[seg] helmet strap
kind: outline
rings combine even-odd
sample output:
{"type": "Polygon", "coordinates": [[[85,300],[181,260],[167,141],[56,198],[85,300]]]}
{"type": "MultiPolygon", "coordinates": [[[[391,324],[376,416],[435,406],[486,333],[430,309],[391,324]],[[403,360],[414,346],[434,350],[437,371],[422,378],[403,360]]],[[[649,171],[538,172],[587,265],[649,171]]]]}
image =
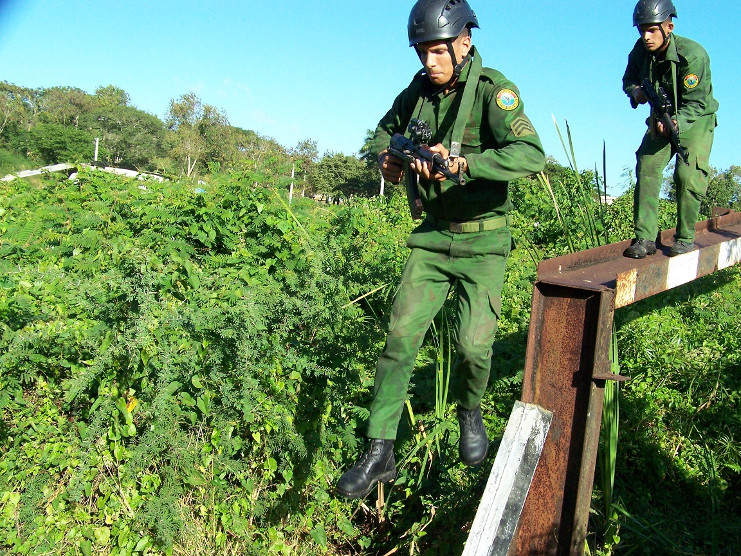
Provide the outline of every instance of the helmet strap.
{"type": "MultiPolygon", "coordinates": [[[[454,39],[446,39],[446,44],[453,66],[453,73],[449,81],[437,90],[436,94],[443,91],[452,85],[456,81],[471,58],[470,50],[463,58],[460,63],[458,62],[453,45],[454,39]]],[[[415,43],[414,47],[418,57],[422,58],[420,48],[415,43]]]]}
{"type": "Polygon", "coordinates": [[[661,32],[664,39],[660,48],[656,52],[651,54],[654,58],[659,59],[663,58],[671,37],[671,33],[667,34],[660,25],[661,32]]]}
{"type": "Polygon", "coordinates": [[[668,36],[663,27],[663,22],[660,26],[660,28],[663,38],[662,48],[668,44],[670,33],[668,36]]]}
{"type": "Polygon", "coordinates": [[[464,68],[468,62],[471,58],[470,52],[465,55],[459,64],[456,57],[453,45],[453,40],[449,38],[446,42],[451,59],[453,67],[453,74],[449,82],[444,86],[447,87],[453,84],[458,78],[461,74],[464,68]]]}
{"type": "Polygon", "coordinates": [[[452,63],[454,69],[453,78],[457,77],[456,72],[458,66],[452,39],[447,39],[446,43],[449,53],[451,57],[452,63]]]}

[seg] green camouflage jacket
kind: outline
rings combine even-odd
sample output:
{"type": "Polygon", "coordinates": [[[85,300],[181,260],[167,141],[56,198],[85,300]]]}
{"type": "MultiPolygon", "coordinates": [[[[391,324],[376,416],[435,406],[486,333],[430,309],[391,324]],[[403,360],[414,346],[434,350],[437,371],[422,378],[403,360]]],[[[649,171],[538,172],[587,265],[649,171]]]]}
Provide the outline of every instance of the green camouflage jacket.
{"type": "Polygon", "coordinates": [[[719,105],[713,96],[709,56],[701,44],[672,33],[665,57],[661,60],[656,60],[647,50],[641,38],[637,42],[629,55],[627,67],[623,77],[623,90],[630,97],[633,89],[639,85],[645,77],[655,84],[661,85],[674,105],[676,98],[679,109],[676,113],[680,135],[690,133],[693,125],[699,118],[715,114],[719,105]],[[672,72],[672,64],[676,64],[676,92],[674,88],[674,78],[672,72]]]}
{"type": "MultiPolygon", "coordinates": [[[[436,217],[452,221],[467,221],[505,214],[511,209],[508,188],[510,180],[539,172],[543,169],[545,162],[544,152],[538,135],[525,113],[518,89],[498,71],[484,67],[475,94],[474,104],[465,128],[461,151],[468,164],[465,185],[460,186],[449,180],[442,182],[420,179],[420,194],[426,212],[436,217]]],[[[431,146],[440,143],[450,150],[453,126],[472,64],[467,63],[454,90],[447,94],[439,93],[423,72],[418,73],[407,88],[397,96],[390,111],[379,122],[372,145],[373,151],[376,155],[388,147],[390,137],[396,133],[405,133],[410,119],[415,117],[429,122],[432,133],[431,146]],[[421,94],[424,98],[419,114],[413,114],[421,94]]],[[[474,57],[479,54],[472,49],[474,57]]]]}

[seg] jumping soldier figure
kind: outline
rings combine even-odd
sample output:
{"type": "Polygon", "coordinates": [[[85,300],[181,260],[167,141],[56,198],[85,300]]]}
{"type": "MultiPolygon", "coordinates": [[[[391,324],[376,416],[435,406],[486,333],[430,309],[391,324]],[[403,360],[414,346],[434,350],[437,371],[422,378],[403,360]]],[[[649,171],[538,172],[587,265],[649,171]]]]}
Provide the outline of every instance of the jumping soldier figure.
{"type": "Polygon", "coordinates": [[[451,394],[456,401],[460,432],[459,454],[466,465],[478,465],[486,458],[489,443],[479,407],[490,373],[493,342],[500,310],[505,264],[512,245],[508,213],[511,208],[507,182],[542,170],[546,161],[541,142],[525,112],[517,88],[498,71],[482,67],[481,58],[472,45],[471,28],[478,27],[478,20],[466,0],[418,0],[411,10],[408,23],[409,45],[415,48],[423,67],[397,98],[376,129],[373,146],[383,178],[397,184],[404,176],[415,181],[427,216],[408,238],[407,244],[411,249],[393,305],[385,347],[378,361],[367,433],[371,444],[353,467],[343,474],[336,487],[339,494],[351,498],[365,497],[379,481],[385,482],[397,476],[393,448],[416,356],[432,320],[443,304],[452,285],[458,289],[455,340],[457,356],[452,373],[451,394]],[[429,162],[417,159],[406,163],[386,150],[393,135],[407,132],[412,117],[428,123],[432,133],[430,150],[440,154],[451,172],[463,178],[461,186],[433,169],[429,162]]]}
{"type": "MultiPolygon", "coordinates": [[[[640,83],[646,78],[657,89],[662,87],[675,108],[674,123],[683,147],[689,152],[688,164],[677,157],[674,174],[677,204],[677,225],[674,245],[669,250],[670,257],[694,250],[695,227],[701,204],[708,187],[709,158],[712,147],[718,104],[713,95],[708,55],[701,45],[689,39],[675,35],[673,19],[678,15],[672,0],[639,0],[633,13],[633,23],[641,35],[631,52],[623,79],[623,89],[630,99],[633,108],[648,101],[640,83]]],[[[670,131],[652,114],[647,122],[649,127],[637,152],[637,182],[634,201],[634,222],[635,240],[623,254],[628,257],[641,259],[656,252],[655,240],[658,234],[658,203],[663,171],[676,150],[667,137],[670,131]]]]}

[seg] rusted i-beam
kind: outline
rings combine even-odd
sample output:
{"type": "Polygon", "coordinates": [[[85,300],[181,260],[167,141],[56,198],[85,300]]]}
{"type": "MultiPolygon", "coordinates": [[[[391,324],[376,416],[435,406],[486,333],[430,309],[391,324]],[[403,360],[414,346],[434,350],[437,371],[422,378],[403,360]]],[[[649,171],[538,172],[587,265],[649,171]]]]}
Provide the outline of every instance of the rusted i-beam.
{"type": "Polygon", "coordinates": [[[626,241],[540,262],[534,290],[523,383],[522,401],[536,404],[554,414],[550,429],[519,523],[517,535],[509,551],[509,555],[583,555],[599,439],[605,380],[625,380],[610,372],[609,349],[615,309],[667,290],[741,261],[741,212],[727,212],[696,226],[696,250],[676,257],[667,256],[674,230],[663,231],[657,254],[638,260],[623,257],[622,253],[630,242],[626,241]]]}

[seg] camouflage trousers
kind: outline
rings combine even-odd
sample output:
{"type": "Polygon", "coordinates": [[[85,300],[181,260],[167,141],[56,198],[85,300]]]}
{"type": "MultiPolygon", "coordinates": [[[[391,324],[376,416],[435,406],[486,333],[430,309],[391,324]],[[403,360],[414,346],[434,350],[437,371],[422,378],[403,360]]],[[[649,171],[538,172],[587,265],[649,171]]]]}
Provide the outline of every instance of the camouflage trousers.
{"type": "MultiPolygon", "coordinates": [[[[457,296],[454,341],[457,357],[451,371],[451,395],[463,408],[471,409],[479,404],[487,385],[491,366],[492,347],[501,308],[501,293],[510,237],[507,229],[505,252],[501,254],[488,254],[460,257],[451,256],[449,252],[436,252],[418,248],[413,248],[402,275],[401,283],[394,300],[385,347],[378,361],[375,379],[374,392],[367,432],[368,438],[395,439],[416,358],[430,324],[446,300],[451,287],[456,286],[457,296]]],[[[497,235],[493,234],[492,241],[497,241],[497,235]]]]}
{"type": "MultiPolygon", "coordinates": [[[[716,124],[716,115],[703,116],[695,122],[689,133],[680,137],[681,143],[689,152],[689,164],[685,164],[680,158],[675,164],[674,179],[676,186],[677,210],[677,221],[675,239],[690,243],[694,241],[695,230],[701,203],[705,196],[708,186],[709,160],[716,124]]],[[[668,139],[661,136],[653,136],[649,129],[636,153],[637,161],[637,184],[634,195],[634,213],[635,237],[654,241],[658,234],[658,207],[664,169],[675,152],[668,139]]]]}

